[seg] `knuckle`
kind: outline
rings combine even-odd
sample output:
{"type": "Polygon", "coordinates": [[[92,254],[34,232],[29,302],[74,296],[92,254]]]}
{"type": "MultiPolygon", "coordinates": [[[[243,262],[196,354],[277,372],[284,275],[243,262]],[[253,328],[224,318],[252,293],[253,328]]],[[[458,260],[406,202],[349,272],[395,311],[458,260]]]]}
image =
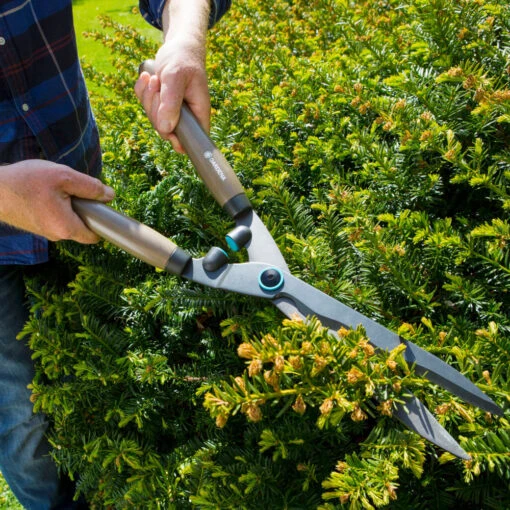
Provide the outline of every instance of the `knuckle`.
{"type": "Polygon", "coordinates": [[[69,172],[65,170],[60,170],[62,171],[59,171],[56,177],[57,182],[60,188],[66,188],[73,183],[73,179],[70,173],[71,172],[69,172]]]}
{"type": "Polygon", "coordinates": [[[181,61],[177,62],[170,66],[167,66],[162,70],[161,75],[162,78],[173,78],[181,76],[187,76],[195,74],[199,71],[199,66],[192,60],[188,60],[186,61],[181,61]]]}
{"type": "Polygon", "coordinates": [[[103,185],[101,181],[97,178],[94,177],[90,177],[90,185],[96,194],[102,194],[103,190],[103,185]]]}

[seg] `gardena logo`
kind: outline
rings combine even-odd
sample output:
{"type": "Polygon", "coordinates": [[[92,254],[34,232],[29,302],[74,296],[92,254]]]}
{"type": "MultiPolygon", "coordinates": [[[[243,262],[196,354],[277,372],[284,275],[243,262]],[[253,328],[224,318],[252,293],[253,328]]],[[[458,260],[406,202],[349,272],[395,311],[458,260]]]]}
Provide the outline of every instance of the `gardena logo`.
{"type": "Polygon", "coordinates": [[[214,158],[213,155],[214,154],[210,151],[205,151],[203,155],[210,163],[222,181],[224,181],[227,179],[221,168],[214,158]]]}

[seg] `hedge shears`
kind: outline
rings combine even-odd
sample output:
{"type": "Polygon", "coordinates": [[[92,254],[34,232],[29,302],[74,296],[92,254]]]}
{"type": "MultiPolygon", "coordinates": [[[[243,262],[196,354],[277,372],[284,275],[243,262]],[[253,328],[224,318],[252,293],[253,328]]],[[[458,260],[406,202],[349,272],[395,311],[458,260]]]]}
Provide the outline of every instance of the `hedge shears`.
{"type": "MultiPolygon", "coordinates": [[[[342,328],[355,328],[362,324],[369,341],[375,348],[390,351],[404,344],[403,358],[415,368],[415,372],[463,399],[467,402],[493,414],[503,415],[501,408],[490,398],[458,371],[440,359],[360,313],[291,274],[283,256],[272,236],[254,210],[231,166],[201,127],[189,108],[184,103],[175,132],[199,175],[216,200],[233,219],[236,226],[226,237],[227,246],[234,251],[246,248],[249,262],[229,264],[227,251],[214,246],[203,258],[194,258],[160,233],[100,202],[76,198],[72,200],[74,209],[88,227],[101,237],[148,264],[206,286],[268,300],[290,319],[299,318],[305,322],[314,316],[335,335],[342,328]]],[[[439,447],[464,460],[471,458],[448,432],[443,428],[422,402],[412,395],[406,395],[401,403],[395,404],[393,414],[407,427],[439,447]]],[[[149,70],[151,64],[147,62],[140,67],[149,70]]]]}

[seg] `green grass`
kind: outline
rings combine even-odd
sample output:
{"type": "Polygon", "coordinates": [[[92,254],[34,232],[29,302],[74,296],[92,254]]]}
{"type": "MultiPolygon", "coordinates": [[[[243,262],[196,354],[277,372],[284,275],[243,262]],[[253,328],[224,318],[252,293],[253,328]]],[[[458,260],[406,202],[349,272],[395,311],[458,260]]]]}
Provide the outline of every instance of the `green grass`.
{"type": "Polygon", "coordinates": [[[160,31],[156,29],[146,22],[138,12],[138,2],[118,0],[103,0],[99,2],[95,0],[73,0],[74,23],[77,39],[78,49],[80,57],[93,64],[99,71],[108,72],[113,70],[111,52],[98,42],[90,38],[85,37],[84,33],[101,30],[101,25],[98,19],[98,15],[107,15],[123,24],[135,27],[144,35],[155,40],[161,40],[162,36],[160,31]]]}
{"type": "MultiPolygon", "coordinates": [[[[79,54],[82,58],[95,65],[101,72],[110,72],[113,68],[109,50],[93,39],[84,37],[84,33],[102,29],[98,19],[98,15],[108,15],[125,25],[130,25],[138,29],[142,34],[155,40],[161,40],[161,32],[150,25],[142,18],[137,9],[138,2],[125,2],[125,0],[103,0],[99,2],[95,0],[73,0],[74,21],[79,54]]],[[[0,474],[0,510],[22,510],[23,508],[14,497],[1,473],[0,474]]]]}

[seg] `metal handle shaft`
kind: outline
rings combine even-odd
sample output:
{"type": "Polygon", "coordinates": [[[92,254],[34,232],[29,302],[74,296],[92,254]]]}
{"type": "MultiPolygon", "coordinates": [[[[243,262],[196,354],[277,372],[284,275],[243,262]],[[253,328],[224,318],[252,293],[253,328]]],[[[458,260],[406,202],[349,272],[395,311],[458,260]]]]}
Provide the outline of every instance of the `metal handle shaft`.
{"type": "MultiPolygon", "coordinates": [[[[234,217],[245,211],[251,209],[251,205],[238,178],[230,165],[222,154],[202,128],[196,118],[187,105],[182,104],[179,121],[176,127],[175,132],[193,164],[197,172],[217,201],[225,210],[229,214],[234,217]]],[[[146,60],[140,67],[140,72],[145,71],[154,74],[154,61],[146,60]]]]}
{"type": "Polygon", "coordinates": [[[187,253],[161,234],[149,227],[115,210],[101,202],[73,197],[72,202],[73,208],[87,226],[91,230],[101,237],[141,260],[153,266],[175,274],[181,274],[191,257],[187,253]]]}

